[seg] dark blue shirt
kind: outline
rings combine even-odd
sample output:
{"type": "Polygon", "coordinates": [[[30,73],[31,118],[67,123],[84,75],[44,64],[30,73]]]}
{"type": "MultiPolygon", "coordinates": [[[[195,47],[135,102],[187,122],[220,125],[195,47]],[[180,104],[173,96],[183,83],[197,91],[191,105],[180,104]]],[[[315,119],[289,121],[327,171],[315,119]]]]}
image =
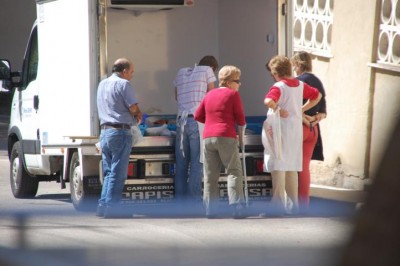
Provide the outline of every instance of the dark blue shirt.
{"type": "MultiPolygon", "coordinates": [[[[319,78],[314,75],[315,74],[305,72],[296,78],[304,82],[317,89],[322,95],[322,97],[318,104],[312,108],[305,112],[305,114],[312,116],[318,113],[323,113],[327,114],[326,105],[325,95],[325,91],[322,83],[319,78]]],[[[304,99],[303,104],[308,100],[304,99]]]]}
{"type": "MultiPolygon", "coordinates": [[[[317,78],[314,74],[305,72],[296,78],[304,82],[317,89],[322,95],[322,97],[318,104],[312,108],[305,112],[305,114],[312,116],[318,113],[323,113],[327,114],[326,106],[325,91],[322,83],[319,78],[317,78]]],[[[313,154],[312,155],[312,159],[315,160],[319,160],[323,161],[324,160],[323,149],[322,139],[319,124],[317,124],[317,125],[319,132],[317,142],[314,148],[313,154]]],[[[304,103],[308,100],[304,99],[303,102],[304,103]]]]}

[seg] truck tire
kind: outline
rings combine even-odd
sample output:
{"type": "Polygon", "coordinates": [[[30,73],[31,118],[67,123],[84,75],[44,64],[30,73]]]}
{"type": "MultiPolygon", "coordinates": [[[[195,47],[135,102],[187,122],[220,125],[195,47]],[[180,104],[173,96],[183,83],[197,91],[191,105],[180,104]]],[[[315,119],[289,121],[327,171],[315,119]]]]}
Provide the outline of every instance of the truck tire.
{"type": "Polygon", "coordinates": [[[29,175],[25,168],[24,158],[21,147],[20,142],[15,142],[12,149],[10,160],[10,183],[12,192],[15,198],[31,198],[35,197],[37,192],[38,188],[39,181],[38,181],[37,177],[29,175]]]}
{"type": "Polygon", "coordinates": [[[71,158],[69,173],[71,200],[76,210],[83,211],[91,211],[93,208],[93,198],[90,194],[85,191],[85,187],[83,183],[83,179],[80,168],[80,162],[78,152],[74,152],[71,158]]]}

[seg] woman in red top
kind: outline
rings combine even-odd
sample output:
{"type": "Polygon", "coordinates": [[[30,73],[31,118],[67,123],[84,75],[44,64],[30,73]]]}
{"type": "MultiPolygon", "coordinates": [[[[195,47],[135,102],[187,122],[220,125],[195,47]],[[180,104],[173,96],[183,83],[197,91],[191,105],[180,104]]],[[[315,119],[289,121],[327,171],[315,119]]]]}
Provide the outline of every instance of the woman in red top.
{"type": "Polygon", "coordinates": [[[218,184],[221,168],[224,167],[228,173],[227,181],[229,204],[233,210],[233,218],[244,218],[245,215],[244,210],[243,176],[238,147],[239,146],[237,138],[236,125],[241,126],[245,126],[245,117],[242,102],[238,91],[241,84],[240,81],[241,70],[234,66],[224,66],[219,72],[219,83],[220,87],[208,92],[197,109],[194,116],[195,120],[205,124],[203,135],[204,143],[204,195],[203,199],[206,209],[206,214],[207,218],[214,218],[217,213],[217,207],[219,199],[219,189],[218,184]]]}

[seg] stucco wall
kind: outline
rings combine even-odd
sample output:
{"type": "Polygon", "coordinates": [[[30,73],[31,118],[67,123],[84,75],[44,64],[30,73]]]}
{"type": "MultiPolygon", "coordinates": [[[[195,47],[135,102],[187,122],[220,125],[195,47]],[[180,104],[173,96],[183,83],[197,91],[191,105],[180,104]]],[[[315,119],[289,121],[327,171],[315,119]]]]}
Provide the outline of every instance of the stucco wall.
{"type": "Polygon", "coordinates": [[[311,169],[313,183],[317,183],[350,188],[362,189],[365,183],[371,183],[386,147],[394,138],[399,140],[400,136],[392,136],[393,128],[400,119],[400,72],[379,69],[368,66],[369,63],[375,63],[376,49],[373,44],[376,37],[374,30],[378,27],[380,10],[379,1],[371,0],[334,0],[334,17],[332,35],[332,47],[333,59],[315,58],[314,62],[314,71],[323,81],[327,92],[328,118],[321,123],[326,161],[324,163],[313,161],[311,169]],[[368,105],[372,106],[370,111],[368,105]],[[377,17],[375,12],[379,12],[377,17]]]}
{"type": "Polygon", "coordinates": [[[400,136],[393,136],[393,129],[400,120],[400,72],[386,71],[377,69],[375,79],[375,92],[374,96],[372,129],[371,148],[371,158],[370,173],[373,178],[381,160],[381,157],[385,151],[387,146],[391,140],[396,139],[400,142],[400,136]]]}
{"type": "Polygon", "coordinates": [[[350,1],[336,0],[334,4],[334,13],[332,33],[332,58],[317,58],[313,61],[314,73],[320,77],[324,84],[327,94],[328,118],[321,123],[321,128],[324,144],[325,164],[314,163],[313,176],[313,183],[322,181],[335,184],[339,186],[360,187],[358,180],[365,178],[369,148],[368,141],[368,106],[371,100],[370,91],[371,70],[368,65],[374,52],[373,43],[376,7],[377,1],[373,0],[354,0],[350,1]],[[344,179],[350,179],[349,183],[344,179]]]}

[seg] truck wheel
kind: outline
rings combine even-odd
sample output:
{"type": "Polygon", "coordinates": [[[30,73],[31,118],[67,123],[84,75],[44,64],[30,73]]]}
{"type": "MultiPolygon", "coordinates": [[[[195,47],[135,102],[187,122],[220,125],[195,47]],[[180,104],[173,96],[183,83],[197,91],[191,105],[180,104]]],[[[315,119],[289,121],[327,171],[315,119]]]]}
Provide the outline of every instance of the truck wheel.
{"type": "Polygon", "coordinates": [[[15,198],[32,198],[36,195],[38,188],[39,183],[37,177],[29,175],[25,168],[24,164],[24,160],[22,150],[19,142],[15,142],[13,146],[10,159],[10,179],[11,189],[13,194],[15,198]]]}
{"type": "Polygon", "coordinates": [[[69,175],[70,186],[71,200],[76,210],[83,211],[93,210],[93,200],[87,192],[85,192],[85,188],[83,184],[83,180],[82,175],[80,168],[80,163],[78,153],[74,152],[71,158],[70,168],[69,175]]]}

